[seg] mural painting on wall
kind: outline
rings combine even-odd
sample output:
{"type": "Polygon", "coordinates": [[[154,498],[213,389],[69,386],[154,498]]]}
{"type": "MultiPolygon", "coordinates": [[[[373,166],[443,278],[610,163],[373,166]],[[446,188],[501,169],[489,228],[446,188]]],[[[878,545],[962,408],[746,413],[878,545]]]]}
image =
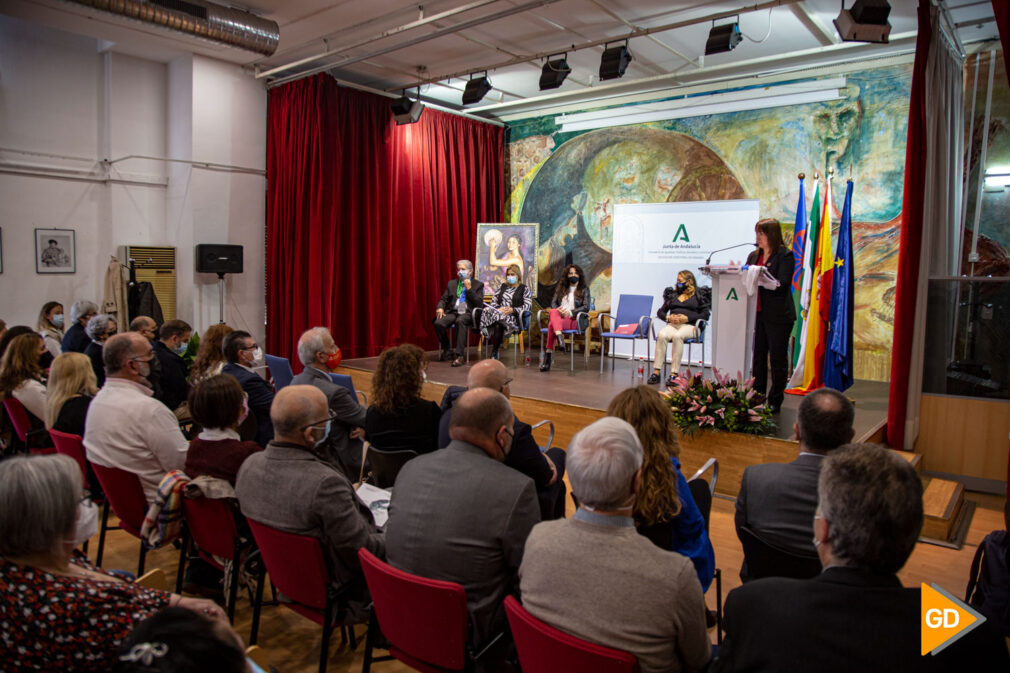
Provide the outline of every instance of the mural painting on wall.
{"type": "Polygon", "coordinates": [[[762,216],[779,218],[789,245],[798,201],[798,173],[806,173],[807,211],[813,196],[813,173],[835,168],[832,210],[836,231],[840,217],[845,180],[851,175],[855,185],[853,224],[856,273],[855,319],[856,377],[884,379],[889,369],[911,67],[898,66],[847,74],[840,100],[770,109],[737,112],[572,133],[560,133],[551,116],[515,121],[509,127],[508,162],[513,190],[508,205],[509,219],[515,222],[540,222],[539,283],[541,300],[550,295],[566,263],[577,263],[585,269],[599,310],[609,309],[613,206],[617,204],[755,198],[761,201],[762,216]]]}

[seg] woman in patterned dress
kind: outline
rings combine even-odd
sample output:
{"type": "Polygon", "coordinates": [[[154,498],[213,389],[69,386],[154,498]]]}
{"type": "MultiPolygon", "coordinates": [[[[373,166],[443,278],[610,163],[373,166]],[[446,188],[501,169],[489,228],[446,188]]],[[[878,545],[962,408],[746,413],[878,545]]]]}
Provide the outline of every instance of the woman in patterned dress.
{"type": "Polygon", "coordinates": [[[82,496],[82,476],[76,461],[64,455],[18,456],[0,462],[0,651],[4,652],[0,665],[5,672],[41,671],[106,672],[114,669],[119,644],[136,622],[167,606],[185,607],[219,620],[227,617],[213,601],[185,597],[162,591],[149,589],[95,567],[75,548],[97,532],[97,507],[82,496]]]}
{"type": "Polygon", "coordinates": [[[522,330],[521,320],[523,313],[530,310],[532,303],[532,295],[527,286],[520,283],[522,274],[518,265],[510,264],[506,271],[506,281],[494,296],[490,304],[485,306],[481,314],[480,327],[490,338],[492,351],[492,358],[499,359],[499,350],[505,334],[522,330]]]}

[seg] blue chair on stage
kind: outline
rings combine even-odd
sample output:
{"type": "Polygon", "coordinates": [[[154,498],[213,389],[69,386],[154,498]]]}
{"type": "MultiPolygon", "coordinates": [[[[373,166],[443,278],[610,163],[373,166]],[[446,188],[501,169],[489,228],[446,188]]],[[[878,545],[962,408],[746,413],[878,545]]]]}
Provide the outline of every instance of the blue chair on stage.
{"type": "MultiPolygon", "coordinates": [[[[574,343],[577,336],[584,336],[584,355],[585,365],[588,370],[589,350],[589,334],[590,318],[588,312],[579,312],[576,316],[577,327],[573,329],[562,330],[562,334],[566,339],[565,343],[570,355],[570,371],[574,371],[574,343]]],[[[540,328],[541,338],[541,349],[540,362],[544,361],[544,349],[548,328],[544,324],[543,317],[549,313],[549,309],[541,309],[537,314],[537,324],[540,328]]],[[[590,300],[590,311],[595,310],[595,299],[590,300]]],[[[532,345],[532,330],[529,338],[532,345]]]]}
{"type": "MultiPolygon", "coordinates": [[[[687,348],[688,362],[689,368],[693,362],[691,356],[693,352],[692,346],[700,343],[702,352],[701,359],[698,364],[704,369],[705,355],[705,343],[704,339],[708,321],[699,318],[695,326],[698,331],[696,337],[682,340],[687,348]]],[[[663,380],[666,380],[667,374],[667,370],[666,353],[662,354],[662,372],[663,380]]],[[[658,319],[651,322],[651,327],[652,339],[656,341],[656,324],[662,324],[658,319]]],[[[679,371],[680,363],[673,363],[679,371]]],[[[661,354],[656,351],[656,357],[659,358],[661,354]]]]}
{"type": "Polygon", "coordinates": [[[364,392],[356,391],[351,375],[332,373],[330,375],[331,380],[336,384],[345,388],[361,400],[362,406],[367,406],[367,397],[364,392]]]}
{"type": "Polygon", "coordinates": [[[265,358],[267,365],[274,383],[275,392],[290,384],[294,376],[292,368],[289,360],[285,358],[266,354],[265,358]]]}
{"type": "MultiPolygon", "coordinates": [[[[619,298],[616,317],[610,314],[602,314],[598,316],[601,332],[601,363],[600,372],[603,372],[604,355],[606,354],[606,340],[610,339],[612,345],[614,339],[632,340],[632,361],[634,358],[636,341],[641,339],[646,341],[647,355],[648,360],[651,351],[649,339],[653,298],[649,295],[638,295],[622,294],[619,298]],[[629,331],[615,331],[625,325],[634,325],[634,329],[629,331]],[[605,324],[605,319],[610,322],[605,324]]],[[[612,354],[612,372],[614,368],[614,358],[612,354]]]]}
{"type": "MultiPolygon", "coordinates": [[[[506,345],[511,338],[513,346],[513,367],[518,367],[518,349],[521,343],[525,353],[524,335],[528,332],[530,327],[531,311],[525,309],[520,316],[520,324],[518,329],[511,329],[504,334],[502,344],[506,345]]],[[[490,341],[488,333],[486,329],[481,329],[482,354],[482,358],[488,357],[487,350],[490,341]]],[[[478,312],[483,309],[475,309],[474,314],[474,323],[479,325],[479,316],[478,312]]],[[[485,304],[484,309],[490,308],[485,304]]]]}

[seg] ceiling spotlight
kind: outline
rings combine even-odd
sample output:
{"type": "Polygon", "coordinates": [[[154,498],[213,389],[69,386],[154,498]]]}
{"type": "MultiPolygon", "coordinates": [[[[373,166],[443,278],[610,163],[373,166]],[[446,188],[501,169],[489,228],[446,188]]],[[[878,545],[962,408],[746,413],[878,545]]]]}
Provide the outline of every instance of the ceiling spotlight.
{"type": "Polygon", "coordinates": [[[706,44],[704,55],[707,55],[728,52],[734,49],[742,40],[742,36],[739,29],[738,19],[734,23],[715,26],[713,21],[713,26],[710,31],[706,44]]]}
{"type": "Polygon", "coordinates": [[[887,20],[891,9],[887,0],[856,0],[849,11],[845,9],[843,0],[841,12],[835,20],[834,24],[839,35],[843,41],[883,43],[888,43],[891,27],[887,20]]]}
{"type": "Polygon", "coordinates": [[[625,41],[623,45],[615,47],[609,47],[609,43],[605,45],[605,49],[602,55],[599,73],[599,80],[605,80],[614,79],[622,77],[625,72],[628,65],[632,60],[632,56],[625,41]]]}
{"type": "Polygon", "coordinates": [[[486,72],[483,76],[475,78],[471,76],[465,87],[462,98],[462,104],[467,105],[479,102],[493,87],[487,77],[486,72]]]}
{"type": "Polygon", "coordinates": [[[543,67],[539,83],[539,87],[541,91],[551,89],[559,88],[563,82],[571,72],[571,68],[566,61],[567,54],[560,54],[561,58],[554,60],[550,60],[550,55],[543,67]]]}
{"type": "Polygon", "coordinates": [[[394,121],[398,125],[417,123],[424,109],[424,105],[420,102],[419,89],[417,100],[412,100],[406,96],[405,91],[403,96],[392,101],[390,106],[394,121]]]}

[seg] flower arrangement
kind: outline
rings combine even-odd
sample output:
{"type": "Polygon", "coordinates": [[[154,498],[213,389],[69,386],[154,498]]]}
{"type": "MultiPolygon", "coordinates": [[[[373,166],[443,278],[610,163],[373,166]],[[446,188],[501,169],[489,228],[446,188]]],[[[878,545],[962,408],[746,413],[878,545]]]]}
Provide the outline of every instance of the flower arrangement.
{"type": "Polygon", "coordinates": [[[735,380],[713,369],[713,379],[705,379],[700,372],[693,375],[689,372],[669,378],[667,391],[661,393],[669,404],[675,421],[685,435],[691,435],[701,430],[712,429],[752,434],[767,434],[775,431],[777,427],[769,407],[765,402],[765,397],[753,388],[753,377],[741,382],[740,373],[735,380]]]}

